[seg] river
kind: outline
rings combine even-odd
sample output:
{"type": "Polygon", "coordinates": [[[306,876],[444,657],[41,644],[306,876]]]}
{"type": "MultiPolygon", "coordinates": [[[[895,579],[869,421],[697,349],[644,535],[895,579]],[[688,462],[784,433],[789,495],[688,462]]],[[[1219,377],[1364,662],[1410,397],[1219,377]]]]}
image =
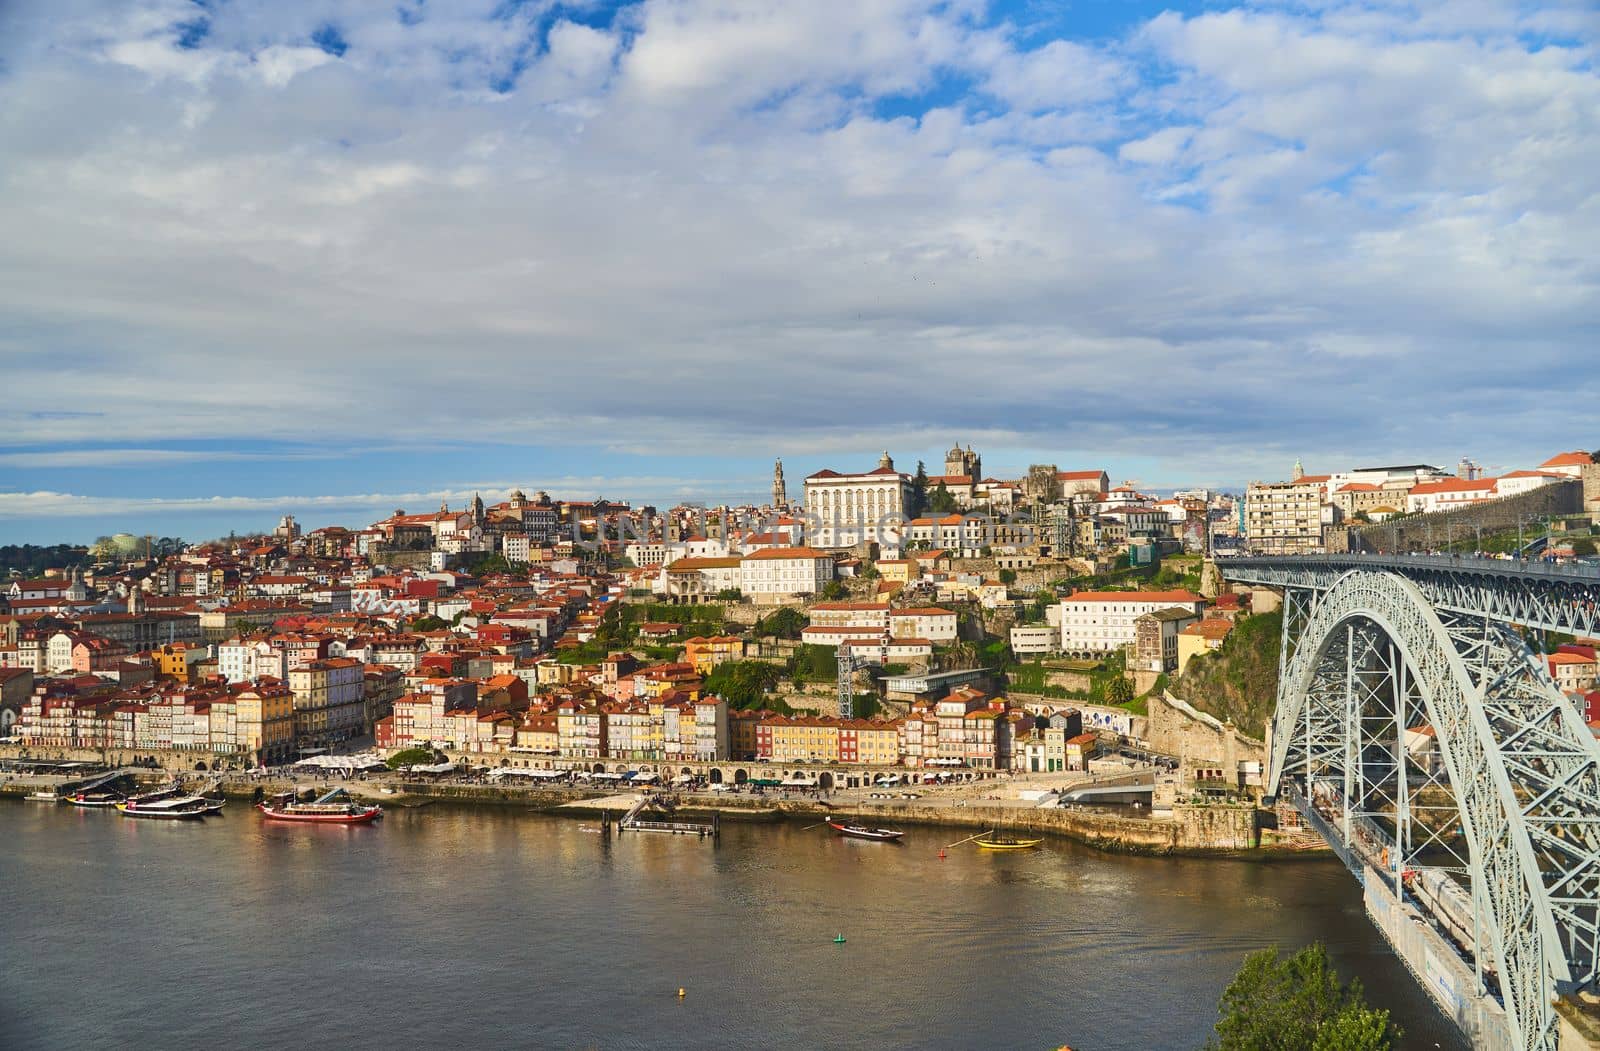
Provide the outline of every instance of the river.
{"type": "Polygon", "coordinates": [[[725,825],[721,843],[635,832],[609,841],[578,822],[518,812],[438,807],[393,811],[375,827],[325,828],[265,824],[238,802],[205,823],[140,822],[111,813],[0,800],[0,963],[0,1045],[8,1049],[165,1048],[868,1048],[1195,1049],[1209,1036],[1218,997],[1246,951],[1323,940],[1343,973],[1361,976],[1373,1001],[1392,1010],[1407,1031],[1406,1048],[1465,1047],[1367,924],[1354,880],[1334,862],[1256,863],[1112,857],[1057,841],[1029,854],[987,855],[967,846],[935,852],[966,833],[917,827],[900,846],[849,841],[797,826],[725,825]]]}

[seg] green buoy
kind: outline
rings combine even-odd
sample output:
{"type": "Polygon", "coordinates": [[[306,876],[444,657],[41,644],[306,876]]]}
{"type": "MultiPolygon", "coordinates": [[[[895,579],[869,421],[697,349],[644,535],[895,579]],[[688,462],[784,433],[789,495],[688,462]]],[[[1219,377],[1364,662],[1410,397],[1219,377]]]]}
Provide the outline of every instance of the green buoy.
{"type": "Polygon", "coordinates": [[[841,934],[838,934],[833,941],[836,944],[844,944],[846,941],[845,937],[841,934]]]}

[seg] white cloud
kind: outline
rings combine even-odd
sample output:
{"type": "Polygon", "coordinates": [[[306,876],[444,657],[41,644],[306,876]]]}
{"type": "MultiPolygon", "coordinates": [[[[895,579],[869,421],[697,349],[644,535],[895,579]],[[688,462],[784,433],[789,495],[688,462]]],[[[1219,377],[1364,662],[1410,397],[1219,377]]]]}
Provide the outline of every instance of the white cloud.
{"type": "Polygon", "coordinates": [[[648,476],[562,476],[535,483],[490,482],[482,485],[434,489],[426,491],[306,495],[165,497],[108,497],[44,490],[21,492],[0,492],[0,520],[165,515],[278,515],[284,513],[369,513],[382,518],[397,509],[431,510],[443,503],[462,508],[476,495],[491,503],[508,500],[512,489],[521,488],[530,493],[542,488],[556,499],[593,499],[602,495],[617,499],[676,501],[692,497],[726,483],[709,479],[648,476]]]}
{"type": "Polygon", "coordinates": [[[1099,448],[1245,469],[1323,447],[1384,454],[1431,442],[1510,459],[1568,445],[1600,381],[1569,366],[1589,349],[1600,293],[1591,246],[1600,239],[1600,90],[1592,13],[1582,5],[1297,3],[1158,17],[1115,41],[1039,40],[990,21],[978,4],[647,1],[602,27],[578,25],[548,3],[431,5],[409,26],[387,4],[238,2],[216,6],[197,48],[177,46],[194,5],[36,3],[0,15],[8,104],[1,109],[0,367],[35,412],[6,415],[4,440],[19,446],[209,438],[328,444],[410,438],[595,445],[676,455],[905,444],[939,421],[984,419],[1020,449],[1099,448]],[[349,44],[337,60],[310,42],[328,24],[349,44]],[[1488,388],[1501,400],[1493,413],[1467,412],[1488,388]]]}

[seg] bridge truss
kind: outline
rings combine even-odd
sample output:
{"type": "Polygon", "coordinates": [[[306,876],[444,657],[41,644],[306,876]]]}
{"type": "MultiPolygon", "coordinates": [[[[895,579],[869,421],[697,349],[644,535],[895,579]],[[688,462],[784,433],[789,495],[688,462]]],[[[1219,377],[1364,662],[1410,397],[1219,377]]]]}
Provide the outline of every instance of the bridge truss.
{"type": "Polygon", "coordinates": [[[1504,574],[1418,564],[1436,559],[1227,559],[1218,566],[1231,582],[1272,585],[1284,592],[1284,627],[1279,694],[1272,730],[1269,793],[1294,799],[1359,874],[1375,870],[1403,899],[1419,873],[1443,874],[1462,888],[1470,916],[1446,930],[1472,965],[1477,982],[1503,1004],[1511,1047],[1554,1049],[1559,1036],[1553,999],[1600,979],[1600,747],[1575,707],[1557,688],[1524,639],[1520,626],[1594,633],[1600,576],[1502,581],[1504,574]]]}

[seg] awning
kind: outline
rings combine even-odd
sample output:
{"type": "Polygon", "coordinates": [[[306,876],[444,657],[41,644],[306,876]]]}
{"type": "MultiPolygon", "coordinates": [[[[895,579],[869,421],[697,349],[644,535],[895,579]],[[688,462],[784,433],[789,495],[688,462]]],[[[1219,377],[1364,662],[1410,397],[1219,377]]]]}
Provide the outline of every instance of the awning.
{"type": "Polygon", "coordinates": [[[694,781],[694,776],[687,774],[681,774],[674,778],[672,783],[677,784],[687,784],[694,781]]]}

